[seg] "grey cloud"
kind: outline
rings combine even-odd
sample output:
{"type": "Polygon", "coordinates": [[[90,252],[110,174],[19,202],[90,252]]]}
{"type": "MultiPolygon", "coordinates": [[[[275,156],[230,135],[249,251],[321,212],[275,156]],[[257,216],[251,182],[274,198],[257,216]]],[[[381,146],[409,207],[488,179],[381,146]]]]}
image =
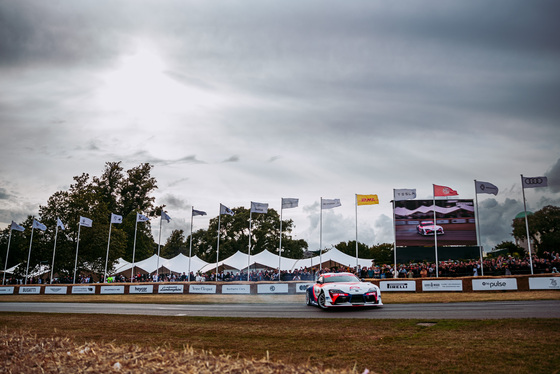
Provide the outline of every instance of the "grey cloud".
{"type": "Polygon", "coordinates": [[[11,195],[4,188],[0,188],[0,200],[6,200],[10,199],[11,195]]]}
{"type": "Polygon", "coordinates": [[[222,163],[238,162],[240,161],[240,157],[238,155],[234,155],[228,158],[221,162],[224,162],[222,163]]]}
{"type": "Polygon", "coordinates": [[[548,180],[548,186],[549,188],[552,192],[556,193],[560,192],[560,159],[558,159],[554,165],[547,171],[545,175],[547,176],[548,180]]]}
{"type": "Polygon", "coordinates": [[[167,194],[158,200],[162,202],[162,203],[166,205],[166,208],[173,210],[174,209],[186,209],[189,205],[188,203],[179,197],[171,194],[167,194]]]}

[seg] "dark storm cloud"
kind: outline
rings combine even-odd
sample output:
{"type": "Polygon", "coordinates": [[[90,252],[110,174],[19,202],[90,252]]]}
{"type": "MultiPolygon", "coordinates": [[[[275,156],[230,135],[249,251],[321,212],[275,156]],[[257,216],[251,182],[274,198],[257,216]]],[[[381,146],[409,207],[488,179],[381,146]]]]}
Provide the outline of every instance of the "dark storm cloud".
{"type": "Polygon", "coordinates": [[[126,1],[108,3],[102,2],[88,2],[58,1],[48,2],[32,0],[24,0],[15,2],[3,1],[0,5],[0,66],[16,68],[35,66],[73,66],[80,65],[89,67],[110,62],[119,51],[126,50],[130,41],[131,29],[135,24],[136,7],[125,9],[126,1]]]}
{"type": "Polygon", "coordinates": [[[3,188],[0,188],[0,200],[5,200],[9,199],[11,195],[3,188]]]}
{"type": "Polygon", "coordinates": [[[558,159],[556,163],[551,168],[551,169],[547,171],[545,175],[547,176],[548,180],[548,186],[551,191],[555,193],[556,193],[560,192],[560,159],[558,159]]]}
{"type": "Polygon", "coordinates": [[[502,203],[500,203],[492,197],[479,203],[480,238],[485,251],[489,251],[497,244],[502,241],[513,241],[512,232],[512,226],[513,220],[517,214],[523,211],[523,202],[508,198],[502,203]]]}

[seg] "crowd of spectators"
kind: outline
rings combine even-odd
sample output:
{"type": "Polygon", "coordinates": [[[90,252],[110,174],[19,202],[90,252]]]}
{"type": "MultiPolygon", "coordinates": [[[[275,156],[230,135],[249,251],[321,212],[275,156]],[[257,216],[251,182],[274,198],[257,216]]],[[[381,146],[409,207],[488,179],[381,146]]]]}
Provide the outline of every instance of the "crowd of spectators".
{"type": "MultiPolygon", "coordinates": [[[[383,264],[360,268],[352,267],[314,268],[303,268],[290,271],[281,271],[280,276],[276,270],[254,270],[249,273],[249,280],[254,282],[265,281],[278,281],[279,275],[281,281],[313,281],[321,274],[327,272],[351,272],[365,279],[381,279],[394,278],[396,273],[396,278],[421,278],[436,277],[436,272],[438,277],[493,276],[523,275],[531,274],[531,266],[529,257],[517,258],[510,256],[500,256],[496,258],[487,258],[482,263],[482,269],[480,262],[475,260],[461,261],[448,260],[440,261],[437,267],[435,263],[421,262],[412,262],[405,264],[383,264]]],[[[180,274],[171,273],[149,274],[139,272],[131,278],[121,273],[107,278],[107,283],[131,282],[183,282],[194,281],[198,282],[211,281],[216,281],[216,274],[213,272],[205,274],[191,272],[189,276],[184,272],[180,274]]],[[[533,274],[558,273],[560,268],[560,254],[556,252],[545,252],[541,257],[533,256],[533,274]]],[[[227,282],[234,281],[247,281],[247,272],[218,272],[217,281],[227,282]]],[[[78,275],[76,283],[90,283],[103,282],[103,276],[97,279],[92,275],[78,275]]],[[[49,278],[32,277],[28,279],[27,284],[36,284],[49,283],[49,278]]],[[[63,284],[72,284],[73,278],[69,276],[54,279],[52,283],[63,284]]],[[[6,284],[23,284],[25,280],[20,277],[8,277],[6,284]]]]}

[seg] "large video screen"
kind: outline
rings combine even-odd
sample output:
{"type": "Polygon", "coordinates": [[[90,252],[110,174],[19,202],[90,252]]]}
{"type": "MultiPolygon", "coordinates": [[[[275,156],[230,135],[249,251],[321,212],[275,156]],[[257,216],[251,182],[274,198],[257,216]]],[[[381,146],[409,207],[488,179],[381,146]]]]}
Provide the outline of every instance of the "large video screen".
{"type": "Polygon", "coordinates": [[[473,200],[459,199],[452,200],[435,200],[436,220],[434,225],[434,200],[411,200],[395,201],[395,229],[397,246],[433,246],[435,242],[434,235],[437,235],[437,246],[456,245],[477,245],[475,216],[473,200]]]}

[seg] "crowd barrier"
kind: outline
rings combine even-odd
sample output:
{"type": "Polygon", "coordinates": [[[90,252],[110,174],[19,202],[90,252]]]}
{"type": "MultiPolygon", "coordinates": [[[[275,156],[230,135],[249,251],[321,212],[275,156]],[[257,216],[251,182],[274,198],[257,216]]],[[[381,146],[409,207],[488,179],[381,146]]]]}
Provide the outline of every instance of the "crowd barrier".
{"type": "MultiPolygon", "coordinates": [[[[241,295],[260,294],[264,295],[285,294],[304,294],[306,289],[314,282],[293,281],[291,282],[242,282],[238,283],[214,282],[132,283],[53,285],[24,285],[0,286],[0,295],[93,295],[146,294],[236,294],[241,295]]],[[[560,290],[560,276],[551,276],[543,275],[537,276],[472,277],[460,278],[426,278],[404,279],[365,279],[379,286],[382,292],[469,292],[504,291],[560,290]]]]}

